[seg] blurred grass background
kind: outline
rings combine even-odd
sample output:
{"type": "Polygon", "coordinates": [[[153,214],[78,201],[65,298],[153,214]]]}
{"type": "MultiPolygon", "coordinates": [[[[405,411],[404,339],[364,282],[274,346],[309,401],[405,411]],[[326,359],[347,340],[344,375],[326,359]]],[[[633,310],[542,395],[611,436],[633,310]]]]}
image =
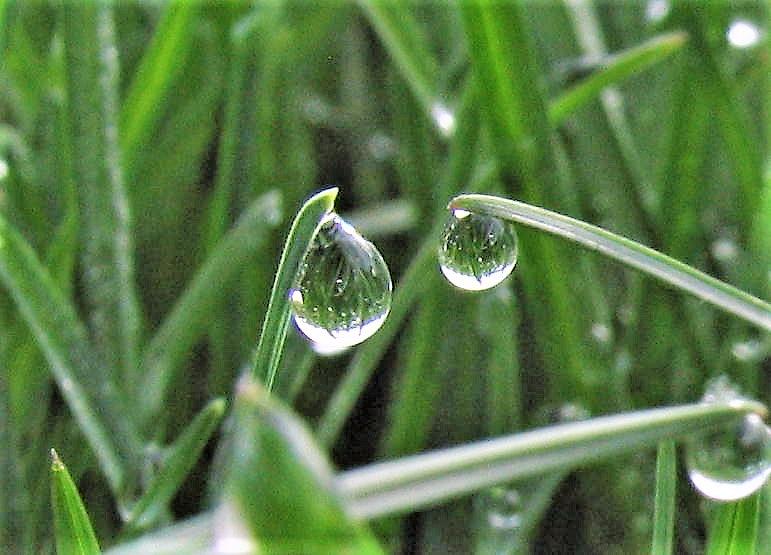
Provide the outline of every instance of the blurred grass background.
{"type": "MultiPolygon", "coordinates": [[[[329,184],[341,187],[337,209],[382,250],[396,283],[393,315],[381,334],[347,355],[320,358],[292,331],[276,390],[307,417],[341,468],[577,417],[694,401],[708,378],[725,373],[753,398],[771,403],[769,339],[750,326],[589,253],[523,229],[516,277],[482,295],[459,292],[443,281],[435,265],[436,228],[452,193],[497,192],[586,220],[640,241],[766,299],[771,289],[771,181],[767,178],[769,77],[768,6],[762,2],[503,2],[488,12],[471,1],[401,5],[384,2],[119,2],[112,4],[0,1],[0,211],[32,247],[53,278],[52,295],[73,305],[94,348],[76,362],[103,418],[132,421],[139,432],[114,439],[129,471],[105,477],[49,367],[50,359],[14,294],[0,296],[0,529],[8,553],[51,552],[47,449],[55,447],[77,481],[103,547],[116,541],[122,526],[113,496],[129,499],[141,491],[161,453],[213,396],[232,397],[234,380],[254,349],[288,222],[304,198],[329,184]],[[626,51],[680,31],[671,53],[557,117],[553,105],[567,90],[602,71],[626,51]],[[739,21],[760,33],[744,47],[728,40],[739,21]]],[[[530,544],[536,553],[642,553],[648,550],[652,525],[655,454],[643,452],[551,480],[518,486],[523,497],[544,499],[530,544]]],[[[401,519],[375,523],[386,544],[405,553],[467,553],[476,536],[471,499],[401,519]]],[[[159,521],[195,515],[221,487],[210,475],[215,437],[159,521]]],[[[677,552],[703,551],[706,508],[685,479],[678,481],[677,552]]],[[[767,500],[760,536],[771,527],[767,500]]]]}

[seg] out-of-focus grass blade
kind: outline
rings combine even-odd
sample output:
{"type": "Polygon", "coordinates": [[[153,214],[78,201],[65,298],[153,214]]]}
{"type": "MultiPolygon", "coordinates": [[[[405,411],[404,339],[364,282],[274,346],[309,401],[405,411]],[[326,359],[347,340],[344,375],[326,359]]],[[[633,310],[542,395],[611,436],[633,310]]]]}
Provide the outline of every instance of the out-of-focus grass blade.
{"type": "Polygon", "coordinates": [[[549,104],[549,119],[556,126],[583,105],[596,97],[604,88],[624,80],[641,72],[678,51],[685,43],[687,39],[687,34],[683,32],[673,32],[656,37],[642,44],[610,57],[603,67],[576,85],[564,92],[549,104]]]}
{"type": "Polygon", "coordinates": [[[215,519],[213,513],[204,513],[188,520],[177,523],[157,531],[144,535],[137,539],[121,544],[106,551],[104,555],[201,555],[205,553],[211,553],[211,548],[214,543],[215,527],[215,519]]]}
{"type": "Polygon", "coordinates": [[[306,201],[296,216],[288,235],[276,273],[267,312],[258,344],[253,357],[251,372],[253,376],[259,376],[270,390],[272,386],[279,363],[290,319],[289,293],[303,259],[309,248],[322,219],[333,210],[338,188],[330,188],[316,194],[306,201]]]}
{"type": "Polygon", "coordinates": [[[51,493],[54,518],[54,526],[56,545],[58,555],[99,555],[100,549],[88,515],[75,485],[69,473],[53,448],[50,453],[52,458],[51,475],[51,493]]]}
{"type": "Polygon", "coordinates": [[[268,553],[335,553],[352,552],[366,554],[383,553],[366,527],[348,518],[343,502],[335,495],[333,471],[305,428],[292,414],[272,400],[261,385],[246,376],[239,384],[235,407],[234,436],[231,446],[229,471],[224,502],[219,514],[241,522],[250,538],[260,546],[266,545],[268,553]]]}
{"type": "Polygon", "coordinates": [[[137,390],[143,401],[144,420],[153,417],[163,405],[174,372],[206,329],[211,312],[243,269],[269,237],[269,231],[278,224],[280,208],[280,196],[276,191],[259,197],[249,206],[231,231],[223,238],[198,271],[192,281],[151,340],[143,355],[144,378],[137,390]]]}
{"type": "MultiPolygon", "coordinates": [[[[761,491],[735,503],[723,503],[716,506],[709,528],[706,555],[756,555],[761,552],[757,550],[757,542],[761,491]]],[[[762,546],[763,550],[768,546],[762,546]]]]}
{"type": "Polygon", "coordinates": [[[134,165],[142,144],[151,139],[159,117],[164,113],[164,109],[169,99],[167,94],[178,74],[185,66],[184,62],[190,52],[194,28],[193,19],[198,11],[200,3],[198,0],[175,0],[167,4],[152,40],[132,80],[121,111],[120,123],[121,145],[124,163],[128,166],[134,165]]]}
{"type": "Polygon", "coordinates": [[[196,462],[202,451],[224,416],[226,405],[225,400],[220,398],[212,401],[206,405],[175,442],[169,448],[161,469],[155,476],[146,491],[131,509],[126,525],[127,529],[142,529],[151,526],[165,509],[196,462]]]}
{"type": "Polygon", "coordinates": [[[87,339],[87,333],[74,308],[63,296],[24,238],[6,222],[0,218],[0,279],[13,297],[21,314],[37,340],[49,363],[60,390],[100,462],[104,473],[114,492],[120,493],[132,478],[130,474],[138,468],[139,439],[128,412],[124,406],[123,399],[100,367],[87,339]]]}
{"type": "Polygon", "coordinates": [[[558,236],[605,255],[644,272],[681,290],[686,291],[719,308],[767,330],[771,330],[771,305],[764,301],[650,248],[587,223],[537,207],[520,202],[493,196],[471,194],[456,197],[449,205],[450,209],[461,209],[494,216],[526,225],[558,236]]]}
{"type": "Polygon", "coordinates": [[[74,179],[79,186],[82,216],[83,282],[94,337],[108,367],[101,371],[109,373],[113,369],[122,369],[122,377],[134,379],[138,366],[141,314],[134,279],[133,237],[130,208],[124,188],[118,140],[118,91],[119,71],[111,5],[101,3],[65,3],[60,8],[64,41],[67,102],[66,110],[72,144],[74,179]]]}
{"type": "Polygon", "coordinates": [[[488,487],[521,478],[549,473],[556,470],[569,469],[606,457],[654,445],[662,439],[675,437],[738,420],[747,413],[767,411],[763,405],[749,400],[724,404],[698,404],[647,410],[593,419],[539,429],[512,436],[499,438],[376,464],[341,473],[337,479],[337,487],[345,499],[351,514],[366,518],[412,511],[488,487]]]}
{"type": "Polygon", "coordinates": [[[651,555],[671,555],[673,551],[677,473],[676,447],[674,441],[666,440],[659,444],[657,456],[656,475],[656,485],[653,536],[651,550],[651,555]]]}
{"type": "Polygon", "coordinates": [[[437,64],[428,48],[425,38],[421,35],[420,28],[406,5],[399,5],[383,0],[358,0],[360,5],[378,34],[386,49],[420,104],[429,115],[433,116],[433,111],[437,110],[438,100],[436,77],[438,75],[437,64]]]}

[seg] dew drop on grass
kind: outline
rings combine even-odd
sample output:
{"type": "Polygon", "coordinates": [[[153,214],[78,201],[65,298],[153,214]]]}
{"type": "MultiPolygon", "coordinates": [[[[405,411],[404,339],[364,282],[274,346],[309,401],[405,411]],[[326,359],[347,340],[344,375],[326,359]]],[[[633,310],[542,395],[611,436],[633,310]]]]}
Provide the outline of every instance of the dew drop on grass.
{"type": "Polygon", "coordinates": [[[477,494],[474,499],[474,509],[479,535],[476,552],[485,555],[508,553],[518,545],[522,530],[523,517],[522,512],[522,497],[517,489],[506,487],[496,486],[477,494]]]}
{"type": "Polygon", "coordinates": [[[380,253],[373,244],[367,241],[349,224],[333,213],[325,218],[302,265],[296,282],[289,295],[295,322],[300,331],[313,343],[316,350],[327,354],[338,353],[371,337],[382,325],[390,310],[392,294],[392,282],[388,268],[380,253]]]}
{"type": "Polygon", "coordinates": [[[665,19],[668,15],[670,11],[670,4],[668,0],[651,0],[646,4],[645,13],[645,19],[651,23],[657,23],[665,19]]]}
{"type": "Polygon", "coordinates": [[[438,257],[441,271],[450,283],[459,288],[472,291],[478,291],[491,288],[502,282],[512,271],[516,263],[518,250],[516,233],[513,224],[491,216],[474,214],[464,210],[457,209],[452,211],[444,228],[438,251],[438,257]]]}
{"type": "Polygon", "coordinates": [[[514,488],[498,487],[493,487],[485,493],[487,523],[491,528],[499,530],[509,530],[518,528],[522,524],[521,507],[521,499],[518,491],[514,488]]]}
{"type": "Polygon", "coordinates": [[[750,21],[742,19],[738,19],[731,22],[726,33],[726,39],[731,46],[738,49],[744,49],[753,47],[758,44],[762,37],[762,33],[756,24],[750,21]]]}
{"type": "Polygon", "coordinates": [[[437,101],[431,106],[430,110],[431,116],[436,126],[444,137],[451,137],[455,130],[456,121],[453,113],[444,103],[437,101]]]}
{"type": "MultiPolygon", "coordinates": [[[[696,489],[704,496],[719,501],[735,501],[748,496],[759,490],[771,476],[771,430],[757,414],[750,414],[743,418],[739,423],[714,429],[694,436],[685,442],[686,460],[689,478],[696,489]]],[[[724,379],[718,379],[709,386],[703,398],[703,402],[727,402],[741,398],[737,391],[724,379]]]]}

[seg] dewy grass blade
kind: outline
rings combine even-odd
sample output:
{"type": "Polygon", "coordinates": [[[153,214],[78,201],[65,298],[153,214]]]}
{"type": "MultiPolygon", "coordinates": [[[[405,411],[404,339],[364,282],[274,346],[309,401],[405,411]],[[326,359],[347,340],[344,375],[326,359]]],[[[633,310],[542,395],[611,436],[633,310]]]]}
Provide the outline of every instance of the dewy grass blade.
{"type": "Polygon", "coordinates": [[[716,506],[709,528],[706,555],[758,555],[757,544],[761,491],[736,503],[723,503],[716,506]]]}
{"type": "Polygon", "coordinates": [[[61,392],[98,460],[113,491],[120,494],[138,468],[139,439],[122,397],[104,374],[88,341],[85,327],[78,317],[75,309],[63,296],[50,275],[23,237],[0,217],[0,279],[15,301],[22,316],[33,333],[48,361],[61,392]]]}
{"type": "Polygon", "coordinates": [[[278,192],[271,192],[258,198],[249,206],[231,231],[223,238],[198,271],[185,291],[148,345],[143,356],[144,377],[141,387],[137,389],[144,401],[143,408],[145,422],[157,414],[164,402],[175,371],[196,342],[206,330],[211,312],[246,265],[265,243],[269,236],[269,231],[279,222],[280,198],[278,192]]]}
{"type": "Polygon", "coordinates": [[[673,440],[661,441],[658,447],[656,471],[656,486],[654,516],[654,526],[651,550],[651,555],[671,555],[673,551],[673,544],[676,500],[677,468],[676,447],[673,440]]]}
{"type": "Polygon", "coordinates": [[[697,404],[647,410],[558,425],[522,433],[367,466],[338,474],[337,486],[351,513],[363,519],[417,510],[491,486],[531,476],[543,475],[557,470],[570,469],[605,457],[637,450],[657,443],[662,439],[678,437],[700,430],[733,422],[752,412],[766,414],[765,406],[751,401],[739,401],[731,403],[697,404]]]}
{"type": "Polygon", "coordinates": [[[306,201],[296,216],[288,235],[277,270],[266,315],[263,324],[261,335],[252,361],[251,374],[262,379],[267,389],[271,389],[279,364],[290,320],[290,305],[288,296],[299,269],[323,218],[333,210],[338,188],[330,188],[316,194],[306,201]]]}
{"type": "Polygon", "coordinates": [[[153,524],[167,506],[197,461],[204,448],[224,416],[226,405],[225,400],[220,398],[212,401],[204,407],[176,441],[169,448],[162,467],[142,496],[132,508],[125,526],[130,529],[143,529],[153,524]]]}
{"type": "Polygon", "coordinates": [[[126,379],[134,379],[139,365],[139,344],[141,329],[141,314],[134,278],[133,237],[130,209],[124,187],[118,140],[118,90],[119,70],[112,7],[103,3],[65,3],[60,7],[64,45],[67,100],[66,111],[72,142],[74,180],[79,185],[82,216],[83,261],[83,283],[90,319],[97,344],[108,366],[101,371],[123,370],[116,375],[126,379]]]}
{"type": "Polygon", "coordinates": [[[684,45],[687,39],[687,34],[683,32],[674,32],[656,37],[642,44],[611,57],[606,63],[604,67],[563,93],[550,103],[548,112],[550,121],[555,125],[560,124],[580,107],[596,97],[603,89],[639,73],[676,52],[684,45]]]}
{"type": "Polygon", "coordinates": [[[494,216],[526,225],[558,236],[605,255],[646,273],[681,290],[686,291],[719,308],[767,330],[771,331],[771,305],[764,301],[650,248],[587,223],[537,207],[520,202],[493,196],[471,194],[457,196],[449,204],[450,209],[461,209],[494,216]]]}
{"type": "Polygon", "coordinates": [[[51,496],[54,516],[53,520],[56,546],[58,555],[99,555],[100,549],[88,515],[75,485],[69,473],[53,448],[50,453],[52,458],[51,475],[51,496]]]}

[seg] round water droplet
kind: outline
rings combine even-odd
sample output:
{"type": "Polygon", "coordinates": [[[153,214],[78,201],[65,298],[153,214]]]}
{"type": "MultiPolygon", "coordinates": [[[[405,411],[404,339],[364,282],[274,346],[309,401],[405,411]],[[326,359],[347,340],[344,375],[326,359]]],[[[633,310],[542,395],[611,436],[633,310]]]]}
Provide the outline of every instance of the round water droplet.
{"type": "Polygon", "coordinates": [[[303,334],[314,343],[316,350],[327,353],[338,353],[371,337],[381,326],[389,313],[392,295],[392,283],[388,267],[376,247],[358,234],[355,229],[335,214],[330,214],[322,224],[302,265],[296,284],[290,292],[290,299],[296,325],[303,334]]]}
{"type": "Polygon", "coordinates": [[[513,224],[491,216],[473,214],[467,211],[455,209],[451,214],[445,226],[439,248],[438,257],[441,271],[451,284],[462,289],[474,291],[488,289],[501,283],[512,271],[516,263],[518,250],[516,233],[513,224]]]}
{"type": "Polygon", "coordinates": [[[518,528],[522,524],[521,507],[521,498],[518,491],[513,488],[497,487],[493,487],[483,494],[482,506],[486,513],[486,517],[487,523],[491,528],[499,530],[510,530],[518,528]]]}
{"type": "Polygon", "coordinates": [[[444,103],[438,101],[431,105],[430,112],[432,118],[442,135],[446,137],[450,137],[453,135],[455,128],[455,116],[453,113],[444,103]]]}
{"type": "MultiPolygon", "coordinates": [[[[717,428],[691,437],[685,443],[687,468],[690,479],[695,488],[705,496],[720,501],[735,501],[750,495],[762,487],[771,475],[771,430],[757,414],[749,414],[737,424],[717,428]]],[[[729,402],[742,398],[726,377],[720,377],[709,383],[701,402],[707,403],[722,402],[729,402]]]]}
{"type": "Polygon", "coordinates": [[[645,13],[645,19],[651,23],[657,23],[665,19],[668,15],[670,11],[670,3],[666,0],[651,0],[646,4],[645,13]]]}
{"type": "Polygon", "coordinates": [[[750,21],[742,19],[737,19],[730,24],[726,34],[726,39],[731,46],[738,49],[743,49],[750,48],[758,44],[762,36],[762,32],[756,24],[750,21]]]}

